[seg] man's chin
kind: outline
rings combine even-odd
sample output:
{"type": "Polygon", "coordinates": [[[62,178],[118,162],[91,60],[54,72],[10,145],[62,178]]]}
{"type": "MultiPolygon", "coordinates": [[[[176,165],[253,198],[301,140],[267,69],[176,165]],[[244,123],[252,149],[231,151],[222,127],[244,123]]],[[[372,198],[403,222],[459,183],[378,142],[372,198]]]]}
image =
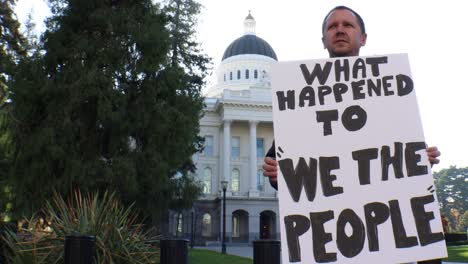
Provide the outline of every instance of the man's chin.
{"type": "Polygon", "coordinates": [[[343,57],[352,56],[352,52],[348,49],[335,49],[329,54],[333,57],[343,57]]]}

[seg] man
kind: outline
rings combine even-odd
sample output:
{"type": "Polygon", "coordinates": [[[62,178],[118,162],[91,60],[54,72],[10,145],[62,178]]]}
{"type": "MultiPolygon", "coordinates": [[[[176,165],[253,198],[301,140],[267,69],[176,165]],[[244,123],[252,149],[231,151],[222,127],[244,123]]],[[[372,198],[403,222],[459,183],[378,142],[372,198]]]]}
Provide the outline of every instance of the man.
{"type": "MultiPolygon", "coordinates": [[[[359,56],[359,52],[361,47],[365,46],[367,37],[364,22],[360,15],[353,10],[345,6],[337,6],[328,13],[324,19],[322,26],[322,40],[324,47],[329,53],[330,58],[352,56],[359,56]]],[[[277,190],[277,168],[278,164],[275,158],[275,147],[274,142],[272,146],[269,150],[264,160],[263,171],[264,169],[264,176],[269,178],[270,184],[277,190]]],[[[430,147],[426,149],[431,165],[439,163],[440,151],[435,147],[430,147]]],[[[439,259],[434,261],[420,262],[419,263],[435,264],[440,263],[439,259]]]]}

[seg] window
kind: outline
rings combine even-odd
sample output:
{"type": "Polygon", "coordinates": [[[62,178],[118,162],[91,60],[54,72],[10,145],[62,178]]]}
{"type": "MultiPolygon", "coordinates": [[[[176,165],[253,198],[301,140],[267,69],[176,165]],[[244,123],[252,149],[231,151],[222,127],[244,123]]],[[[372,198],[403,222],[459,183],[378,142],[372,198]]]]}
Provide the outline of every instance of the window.
{"type": "Polygon", "coordinates": [[[178,213],[177,218],[176,232],[176,236],[180,236],[182,235],[183,227],[182,229],[183,225],[183,217],[182,213],[178,213]]]}
{"type": "Polygon", "coordinates": [[[213,136],[205,136],[205,140],[204,144],[203,155],[207,157],[212,157],[213,155],[213,136]]]}
{"type": "Polygon", "coordinates": [[[226,80],[226,74],[224,74],[224,83],[226,80]]]}
{"type": "Polygon", "coordinates": [[[240,137],[232,137],[231,142],[231,157],[235,158],[239,158],[240,156],[240,137]]]}
{"type": "Polygon", "coordinates": [[[203,182],[203,192],[204,194],[208,194],[211,193],[212,174],[212,172],[211,168],[206,168],[204,169],[203,182]]]}
{"type": "Polygon", "coordinates": [[[245,78],[248,79],[249,79],[249,70],[247,70],[249,69],[245,70],[245,78]]]}
{"type": "Polygon", "coordinates": [[[239,222],[239,215],[235,214],[237,215],[233,215],[232,222],[232,237],[234,238],[238,238],[240,237],[239,222]]]}
{"type": "Polygon", "coordinates": [[[258,170],[257,173],[257,190],[260,191],[264,191],[264,179],[265,177],[263,176],[263,172],[262,170],[258,170]]]}
{"type": "Polygon", "coordinates": [[[254,79],[257,79],[258,77],[258,71],[256,70],[254,70],[254,79]]]}
{"type": "Polygon", "coordinates": [[[207,213],[206,212],[203,216],[202,221],[202,236],[205,237],[210,237],[211,235],[211,215],[207,213]]]}
{"type": "Polygon", "coordinates": [[[239,192],[240,180],[240,173],[238,169],[234,169],[232,170],[231,181],[231,191],[234,192],[239,192]]]}
{"type": "Polygon", "coordinates": [[[257,157],[258,158],[262,158],[264,155],[264,139],[262,138],[257,138],[256,141],[257,157]]]}
{"type": "Polygon", "coordinates": [[[239,69],[237,72],[237,79],[241,79],[241,72],[239,69]]]}
{"type": "Polygon", "coordinates": [[[230,80],[232,80],[233,79],[232,72],[230,72],[230,80]]]}

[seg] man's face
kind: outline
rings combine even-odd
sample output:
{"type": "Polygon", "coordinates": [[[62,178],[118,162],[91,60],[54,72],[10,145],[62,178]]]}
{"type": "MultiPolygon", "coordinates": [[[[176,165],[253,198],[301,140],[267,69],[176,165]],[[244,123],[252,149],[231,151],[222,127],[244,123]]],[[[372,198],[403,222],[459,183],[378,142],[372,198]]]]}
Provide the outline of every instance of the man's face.
{"type": "Polygon", "coordinates": [[[359,54],[360,47],[365,45],[367,35],[362,32],[356,17],[351,11],[343,9],[337,9],[330,14],[326,22],[322,40],[324,45],[324,48],[328,50],[330,57],[358,56],[359,54]]]}

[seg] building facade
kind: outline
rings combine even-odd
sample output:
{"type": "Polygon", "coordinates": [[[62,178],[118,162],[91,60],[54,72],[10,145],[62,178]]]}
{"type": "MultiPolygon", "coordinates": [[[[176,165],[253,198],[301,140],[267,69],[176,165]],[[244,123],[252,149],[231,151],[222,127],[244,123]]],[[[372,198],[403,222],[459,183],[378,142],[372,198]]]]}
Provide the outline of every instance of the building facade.
{"type": "Polygon", "coordinates": [[[200,134],[205,140],[204,150],[193,157],[197,167],[196,176],[203,185],[203,196],[197,201],[192,209],[185,212],[171,212],[169,224],[172,235],[191,239],[193,235],[196,245],[207,245],[221,243],[223,228],[222,192],[221,181],[227,181],[226,202],[226,238],[228,243],[247,243],[259,238],[279,238],[278,211],[277,193],[263,176],[262,166],[264,155],[271,145],[273,140],[272,108],[269,72],[271,65],[277,62],[276,54],[270,45],[255,34],[255,21],[250,12],[244,21],[245,34],[232,42],[225,51],[220,65],[217,71],[217,84],[209,90],[205,103],[205,114],[200,122],[200,134]]]}

